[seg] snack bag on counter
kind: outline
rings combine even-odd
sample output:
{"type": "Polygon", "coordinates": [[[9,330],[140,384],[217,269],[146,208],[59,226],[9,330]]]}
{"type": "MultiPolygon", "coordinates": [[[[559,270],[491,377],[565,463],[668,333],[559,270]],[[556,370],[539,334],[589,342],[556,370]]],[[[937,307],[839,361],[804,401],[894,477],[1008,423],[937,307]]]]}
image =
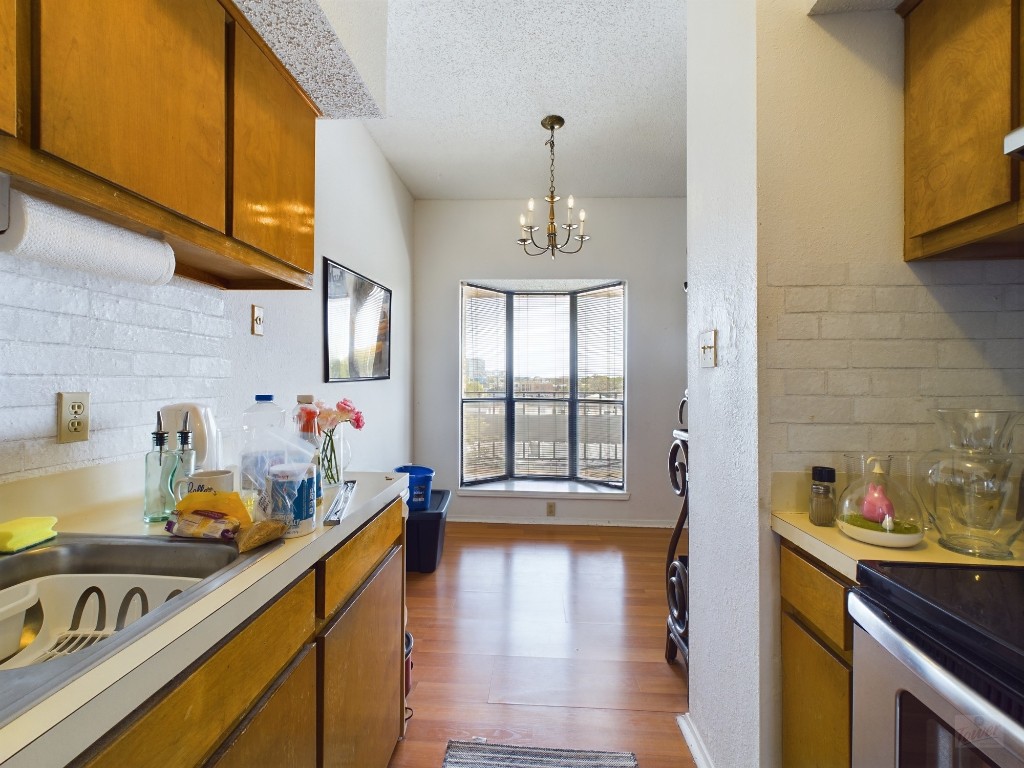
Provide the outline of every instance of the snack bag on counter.
{"type": "Polygon", "coordinates": [[[209,538],[235,542],[240,554],[281,537],[288,527],[285,522],[273,520],[253,521],[238,493],[196,492],[186,495],[179,503],[166,524],[166,530],[176,536],[196,538],[209,538]]]}

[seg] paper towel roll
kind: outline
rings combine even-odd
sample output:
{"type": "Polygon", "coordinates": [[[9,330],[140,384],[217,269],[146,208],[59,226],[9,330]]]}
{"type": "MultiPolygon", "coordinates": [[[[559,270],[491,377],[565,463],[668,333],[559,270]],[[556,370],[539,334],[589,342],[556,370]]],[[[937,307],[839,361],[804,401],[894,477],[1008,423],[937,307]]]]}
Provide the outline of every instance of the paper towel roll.
{"type": "Polygon", "coordinates": [[[10,227],[0,237],[0,251],[64,268],[88,272],[148,285],[164,285],[173,277],[175,262],[173,249],[166,243],[58,206],[12,189],[11,194],[10,227]]]}

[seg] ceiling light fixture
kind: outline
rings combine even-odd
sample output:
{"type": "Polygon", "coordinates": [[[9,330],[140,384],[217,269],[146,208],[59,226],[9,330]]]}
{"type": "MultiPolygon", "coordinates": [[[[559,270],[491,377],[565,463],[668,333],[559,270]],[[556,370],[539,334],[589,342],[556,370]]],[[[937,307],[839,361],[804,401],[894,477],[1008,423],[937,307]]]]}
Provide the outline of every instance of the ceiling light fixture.
{"type": "Polygon", "coordinates": [[[572,194],[567,199],[567,223],[557,225],[555,219],[555,202],[561,199],[555,193],[554,167],[555,161],[555,152],[554,131],[564,126],[564,119],[557,115],[548,115],[541,122],[541,126],[550,132],[550,138],[544,143],[550,147],[550,181],[549,194],[544,199],[549,203],[548,221],[546,229],[546,245],[536,243],[533,233],[541,228],[533,225],[533,216],[535,204],[533,197],[528,200],[527,213],[520,215],[520,226],[524,235],[517,240],[527,254],[535,257],[549,252],[553,261],[558,253],[569,254],[578,253],[589,236],[584,235],[585,210],[579,210],[579,224],[574,223],[573,218],[574,200],[572,194]],[[558,241],[558,226],[567,231],[565,239],[559,246],[558,241]],[[571,240],[578,241],[578,246],[573,250],[566,250],[571,240]],[[579,234],[572,234],[575,229],[579,229],[579,234]],[[537,250],[530,250],[530,245],[537,250]]]}

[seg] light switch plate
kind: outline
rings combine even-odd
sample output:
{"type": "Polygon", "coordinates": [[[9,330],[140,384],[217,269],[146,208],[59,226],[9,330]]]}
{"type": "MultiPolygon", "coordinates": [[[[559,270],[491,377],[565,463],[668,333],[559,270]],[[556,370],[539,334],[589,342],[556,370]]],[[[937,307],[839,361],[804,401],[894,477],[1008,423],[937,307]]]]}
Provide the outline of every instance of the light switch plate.
{"type": "Polygon", "coordinates": [[[251,333],[255,336],[264,336],[264,311],[263,307],[256,305],[252,305],[252,318],[251,333]]]}
{"type": "Polygon", "coordinates": [[[705,368],[712,368],[717,366],[717,330],[710,330],[699,335],[700,355],[700,367],[705,368]]]}

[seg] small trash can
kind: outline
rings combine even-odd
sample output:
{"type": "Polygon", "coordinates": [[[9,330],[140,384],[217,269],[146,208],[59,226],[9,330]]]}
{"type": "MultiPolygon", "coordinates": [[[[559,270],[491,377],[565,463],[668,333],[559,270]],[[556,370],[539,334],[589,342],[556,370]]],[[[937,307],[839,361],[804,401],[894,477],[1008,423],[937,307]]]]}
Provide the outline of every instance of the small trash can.
{"type": "Polygon", "coordinates": [[[404,636],[405,646],[405,694],[408,695],[410,693],[412,685],[412,668],[413,670],[412,653],[414,642],[413,635],[409,632],[405,632],[404,636]]]}
{"type": "Polygon", "coordinates": [[[409,495],[408,504],[410,511],[422,511],[429,508],[431,496],[431,486],[434,473],[433,469],[425,466],[415,465],[403,465],[395,468],[395,472],[407,473],[409,477],[409,495]]]}
{"type": "Polygon", "coordinates": [[[411,505],[406,531],[406,559],[407,571],[430,573],[435,571],[443,553],[445,520],[451,495],[451,490],[434,490],[429,493],[429,507],[424,510],[412,510],[411,505]]]}

